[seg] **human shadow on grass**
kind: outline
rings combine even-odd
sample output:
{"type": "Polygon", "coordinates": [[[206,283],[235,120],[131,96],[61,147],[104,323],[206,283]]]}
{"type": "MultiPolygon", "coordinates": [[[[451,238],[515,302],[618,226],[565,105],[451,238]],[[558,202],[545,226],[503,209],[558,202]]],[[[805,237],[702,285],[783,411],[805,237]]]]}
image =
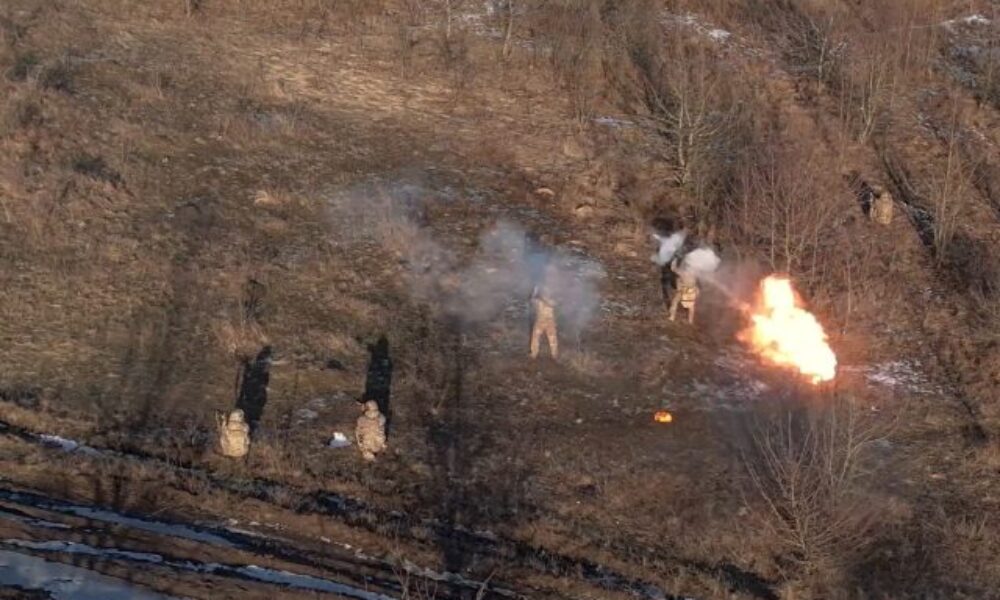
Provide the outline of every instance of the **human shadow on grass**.
{"type": "Polygon", "coordinates": [[[390,347],[386,335],[381,335],[376,343],[368,345],[369,357],[364,392],[360,402],[374,401],[378,404],[379,410],[386,419],[386,428],[390,428],[392,423],[391,400],[391,389],[393,374],[393,363],[390,353],[390,347]]]}
{"type": "Polygon", "coordinates": [[[241,368],[242,376],[235,408],[243,410],[246,419],[252,431],[256,431],[263,414],[268,398],[268,386],[270,378],[270,369],[272,362],[272,346],[264,346],[253,360],[245,360],[241,368]]]}

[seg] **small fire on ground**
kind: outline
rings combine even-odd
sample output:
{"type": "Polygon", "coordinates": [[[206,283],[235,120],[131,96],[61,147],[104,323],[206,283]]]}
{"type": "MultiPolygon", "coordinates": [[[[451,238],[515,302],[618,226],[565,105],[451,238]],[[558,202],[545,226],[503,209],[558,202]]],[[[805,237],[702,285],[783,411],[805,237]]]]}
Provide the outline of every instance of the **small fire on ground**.
{"type": "Polygon", "coordinates": [[[661,423],[668,423],[672,422],[673,418],[672,414],[667,411],[657,411],[654,415],[654,421],[661,423]]]}
{"type": "Polygon", "coordinates": [[[794,368],[815,384],[831,380],[835,377],[837,361],[834,353],[827,342],[827,335],[814,315],[803,308],[803,304],[789,279],[772,275],[762,281],[759,295],[750,311],[751,325],[739,334],[740,339],[765,359],[775,364],[794,368]]]}

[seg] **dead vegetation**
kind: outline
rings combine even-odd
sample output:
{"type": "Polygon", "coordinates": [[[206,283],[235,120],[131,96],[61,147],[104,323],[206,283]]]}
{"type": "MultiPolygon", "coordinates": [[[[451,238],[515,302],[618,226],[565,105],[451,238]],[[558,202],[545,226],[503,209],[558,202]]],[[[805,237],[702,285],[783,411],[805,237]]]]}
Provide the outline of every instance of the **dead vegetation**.
{"type": "MultiPolygon", "coordinates": [[[[0,10],[0,211],[3,336],[10,353],[0,390],[3,405],[48,405],[98,427],[74,432],[240,477],[246,473],[211,456],[208,410],[232,407],[241,370],[268,344],[277,351],[261,436],[245,471],[309,489],[333,489],[460,528],[480,528],[551,549],[573,540],[574,552],[675,587],[670,592],[767,597],[925,597],[946,589],[980,596],[997,586],[994,557],[996,449],[1000,273],[995,149],[998,123],[996,6],[901,0],[853,6],[831,2],[595,0],[169,2],[102,0],[87,4],[14,2],[0,10]],[[715,343],[665,327],[645,244],[651,222],[681,224],[737,261],[791,274],[856,365],[872,356],[918,355],[955,389],[926,400],[900,387],[891,398],[922,416],[890,433],[871,428],[866,409],[825,396],[833,405],[816,413],[793,407],[756,432],[740,466],[709,408],[715,343]],[[464,329],[446,318],[408,285],[406,271],[440,272],[441,246],[469,251],[481,230],[507,210],[562,245],[600,257],[612,274],[599,326],[575,343],[562,365],[524,366],[520,312],[508,311],[492,325],[464,329]],[[396,367],[391,432],[399,452],[370,472],[320,446],[333,430],[348,429],[365,379],[366,343],[388,334],[396,367]],[[896,199],[896,221],[882,230],[865,220],[854,184],[860,179],[888,187],[896,199]],[[371,181],[406,181],[419,171],[412,206],[371,181]],[[674,428],[650,429],[649,410],[679,403],[674,428]],[[330,397],[348,399],[306,423],[296,411],[330,397]],[[897,471],[875,470],[886,437],[898,451],[897,471]],[[351,194],[353,221],[328,208],[339,193],[351,194]],[[730,532],[746,526],[739,509],[748,509],[760,543],[730,532]],[[986,439],[964,448],[967,417],[986,439]],[[948,495],[928,473],[948,473],[948,495]]],[[[442,564],[462,565],[462,551],[439,540],[442,564]]],[[[455,282],[431,276],[445,290],[455,282]]]]}
{"type": "Polygon", "coordinates": [[[829,596],[851,587],[850,574],[870,556],[870,549],[879,543],[879,531],[891,524],[890,508],[874,489],[879,474],[872,470],[878,443],[887,443],[888,426],[867,415],[852,401],[838,398],[832,405],[812,410],[790,410],[758,424],[752,432],[752,443],[744,458],[751,485],[747,500],[750,516],[776,546],[776,562],[794,586],[803,586],[818,596],[829,596]]]}

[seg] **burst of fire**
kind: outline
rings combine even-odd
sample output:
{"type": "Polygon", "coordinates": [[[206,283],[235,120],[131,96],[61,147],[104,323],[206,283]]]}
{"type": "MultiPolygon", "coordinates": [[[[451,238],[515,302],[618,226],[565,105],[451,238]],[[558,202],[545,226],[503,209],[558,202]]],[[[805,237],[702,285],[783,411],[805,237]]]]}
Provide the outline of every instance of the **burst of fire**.
{"type": "Polygon", "coordinates": [[[764,358],[776,364],[795,368],[815,384],[834,379],[837,361],[834,353],[827,342],[827,335],[814,315],[802,308],[802,303],[788,279],[770,275],[762,281],[759,296],[755,305],[751,310],[751,325],[740,334],[740,339],[749,345],[764,358]]]}
{"type": "Polygon", "coordinates": [[[667,423],[672,422],[673,418],[672,414],[667,411],[657,411],[654,415],[654,421],[661,423],[667,423]]]}

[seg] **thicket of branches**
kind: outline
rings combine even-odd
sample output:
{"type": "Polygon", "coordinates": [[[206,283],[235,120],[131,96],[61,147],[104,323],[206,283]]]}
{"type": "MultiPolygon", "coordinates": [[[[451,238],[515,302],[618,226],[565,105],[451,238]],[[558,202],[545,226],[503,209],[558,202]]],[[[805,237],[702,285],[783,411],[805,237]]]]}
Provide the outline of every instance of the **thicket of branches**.
{"type": "Polygon", "coordinates": [[[787,578],[797,580],[810,587],[821,597],[848,584],[844,579],[878,540],[878,528],[886,526],[886,508],[879,502],[875,483],[877,472],[873,470],[875,446],[888,431],[888,425],[864,413],[851,400],[839,399],[829,406],[790,410],[758,423],[751,433],[751,443],[744,455],[744,465],[750,478],[746,505],[761,537],[773,545],[787,578]]]}

